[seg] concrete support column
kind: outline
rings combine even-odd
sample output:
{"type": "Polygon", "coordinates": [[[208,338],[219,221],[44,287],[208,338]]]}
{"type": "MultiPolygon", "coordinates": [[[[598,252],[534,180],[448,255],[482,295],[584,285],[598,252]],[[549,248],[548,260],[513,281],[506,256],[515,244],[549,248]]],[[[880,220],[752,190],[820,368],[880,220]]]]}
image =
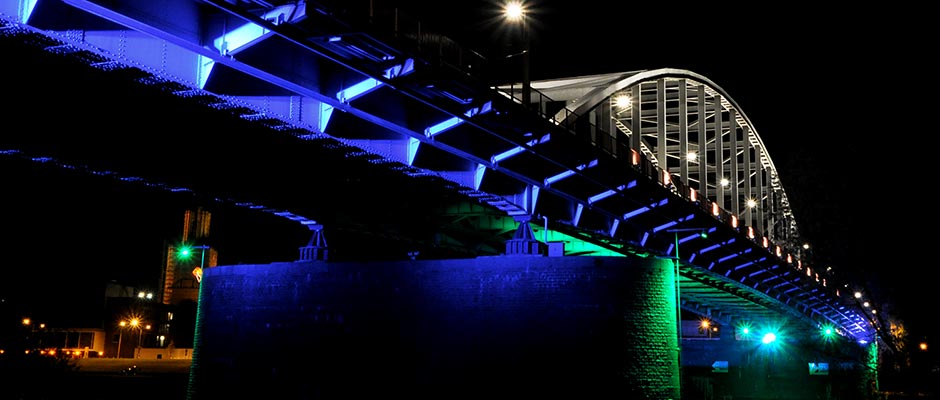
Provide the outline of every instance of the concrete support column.
{"type": "Polygon", "coordinates": [[[680,399],[680,376],[679,353],[675,275],[675,268],[672,260],[656,259],[627,269],[625,278],[630,282],[631,288],[622,293],[627,327],[624,333],[624,346],[631,354],[631,359],[627,361],[624,373],[626,380],[635,386],[642,389],[643,398],[672,399],[680,399]]]}

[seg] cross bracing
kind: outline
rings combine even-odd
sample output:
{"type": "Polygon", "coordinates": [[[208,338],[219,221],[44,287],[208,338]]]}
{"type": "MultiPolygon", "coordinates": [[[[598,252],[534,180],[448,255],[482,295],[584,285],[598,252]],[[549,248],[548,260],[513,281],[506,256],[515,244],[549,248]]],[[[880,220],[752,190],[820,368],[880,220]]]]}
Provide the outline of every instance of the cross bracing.
{"type": "MultiPolygon", "coordinates": [[[[299,140],[322,142],[324,147],[359,148],[352,156],[417,178],[429,176],[509,217],[549,220],[554,230],[620,253],[668,257],[674,253],[672,231],[679,229],[709,230],[710,239],[682,241],[683,284],[734,295],[697,296],[683,299],[689,310],[704,309],[754,317],[760,314],[745,303],[786,313],[795,311],[810,321],[832,321],[856,338],[870,335],[869,317],[848,305],[824,272],[802,262],[796,225],[770,156],[743,112],[720,87],[692,71],[666,69],[536,82],[532,104],[520,104],[518,96],[465,73],[480,60],[442,37],[409,30],[398,23],[381,25],[381,9],[368,16],[376,25],[361,25],[336,18],[328,9],[312,3],[280,2],[170,1],[158,6],[147,3],[68,0],[64,3],[102,18],[106,23],[77,26],[45,14],[43,32],[29,31],[27,35],[58,44],[47,49],[87,60],[99,68],[167,89],[181,97],[199,98],[207,105],[220,106],[247,121],[267,125],[274,134],[286,133],[299,140]],[[635,100],[628,110],[617,110],[616,95],[626,93],[635,100]],[[395,26],[391,34],[376,31],[378,26],[395,26]]],[[[10,17],[8,35],[20,28],[18,21],[34,22],[20,1],[0,12],[10,17]]]]}

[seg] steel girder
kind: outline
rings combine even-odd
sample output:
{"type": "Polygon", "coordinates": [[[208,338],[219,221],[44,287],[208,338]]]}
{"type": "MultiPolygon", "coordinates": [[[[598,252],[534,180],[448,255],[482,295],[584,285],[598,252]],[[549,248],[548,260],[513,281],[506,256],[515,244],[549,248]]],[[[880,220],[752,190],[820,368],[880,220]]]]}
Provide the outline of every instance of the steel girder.
{"type": "MultiPolygon", "coordinates": [[[[682,242],[682,289],[688,291],[687,309],[694,311],[703,306],[739,319],[768,317],[760,308],[791,314],[794,309],[809,322],[833,322],[853,337],[870,338],[871,331],[863,316],[832,293],[831,284],[799,260],[800,248],[775,241],[799,238],[795,223],[769,155],[746,117],[718,86],[690,71],[668,69],[621,74],[611,79],[593,79],[594,88],[570,87],[565,90],[582,93],[578,102],[553,97],[551,83],[532,83],[537,90],[533,104],[521,104],[516,94],[495,88],[465,72],[479,61],[444,38],[400,28],[396,18],[393,31],[376,32],[380,13],[368,15],[373,24],[363,26],[305,2],[172,1],[163,3],[67,0],[68,4],[103,18],[92,23],[56,18],[47,13],[43,28],[60,34],[67,47],[87,55],[89,63],[161,85],[178,96],[203,98],[208,106],[228,109],[245,120],[265,123],[274,130],[304,140],[330,140],[365,151],[361,154],[411,176],[429,175],[453,182],[463,194],[510,215],[547,217],[558,231],[625,253],[671,257],[673,230],[694,228],[711,232],[708,240],[682,242]],[[615,101],[619,94],[631,94],[635,102],[625,111],[615,101]],[[755,199],[759,207],[742,212],[742,200],[755,199]],[[704,287],[714,291],[712,296],[700,293],[704,287]]],[[[21,20],[33,23],[19,2],[0,11],[16,10],[21,20]]]]}

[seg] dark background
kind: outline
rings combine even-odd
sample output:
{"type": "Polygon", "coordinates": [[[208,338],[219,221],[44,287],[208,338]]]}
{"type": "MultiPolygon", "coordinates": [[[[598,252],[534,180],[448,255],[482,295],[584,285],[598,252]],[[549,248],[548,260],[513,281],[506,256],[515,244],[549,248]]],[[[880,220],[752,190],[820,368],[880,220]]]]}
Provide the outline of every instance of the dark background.
{"type": "MultiPolygon", "coordinates": [[[[831,266],[836,273],[865,288],[884,317],[891,316],[911,330],[911,337],[926,338],[933,323],[925,310],[937,303],[929,296],[933,283],[925,275],[931,266],[931,216],[928,171],[932,138],[929,92],[930,44],[926,9],[898,7],[821,7],[810,3],[758,4],[572,1],[544,0],[526,2],[530,24],[531,76],[534,80],[662,68],[686,69],[704,76],[720,87],[738,104],[762,139],[779,174],[803,236],[812,246],[815,266],[831,266]]],[[[520,50],[519,31],[511,31],[501,16],[502,2],[486,0],[456,2],[428,6],[416,1],[401,1],[403,7],[428,25],[494,59],[520,50]]]]}
{"type": "MultiPolygon", "coordinates": [[[[737,102],[765,143],[782,180],[804,238],[813,246],[815,265],[828,266],[866,288],[884,318],[901,321],[917,339],[930,337],[931,287],[933,207],[932,178],[927,174],[933,133],[931,64],[925,11],[859,7],[831,10],[790,4],[753,7],[661,5],[592,1],[570,2],[553,0],[530,4],[532,80],[667,67],[687,69],[709,78],[737,102]]],[[[104,285],[110,281],[156,288],[160,278],[165,243],[179,238],[184,210],[199,203],[190,196],[65,170],[53,165],[0,156],[0,247],[4,277],[0,282],[0,299],[9,309],[28,310],[65,324],[72,323],[91,305],[101,303],[104,285]]],[[[89,78],[16,56],[13,50],[1,47],[5,69],[0,78],[6,94],[0,150],[15,148],[12,138],[31,129],[54,129],[82,135],[99,130],[124,134],[158,141],[160,129],[175,129],[160,116],[183,111],[140,107],[136,120],[95,118],[93,124],[82,122],[88,115],[126,108],[128,94],[90,85],[89,78]]],[[[489,1],[439,2],[429,7],[418,1],[401,1],[402,10],[424,21],[426,29],[440,32],[495,59],[518,49],[518,40],[499,18],[499,5],[489,1]]],[[[272,216],[235,209],[212,214],[222,264],[291,261],[308,238],[294,230],[279,238],[272,216]]],[[[187,151],[183,144],[178,155],[166,154],[186,163],[187,151]]]]}

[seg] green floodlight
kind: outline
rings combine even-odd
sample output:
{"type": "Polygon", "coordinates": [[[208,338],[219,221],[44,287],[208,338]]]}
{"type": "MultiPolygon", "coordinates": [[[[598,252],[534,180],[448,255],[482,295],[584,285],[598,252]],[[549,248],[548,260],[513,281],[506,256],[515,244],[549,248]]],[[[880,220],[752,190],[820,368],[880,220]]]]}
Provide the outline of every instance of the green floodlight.
{"type": "Polygon", "coordinates": [[[738,336],[743,339],[750,339],[753,331],[751,328],[751,323],[747,321],[743,321],[736,324],[738,336]]]}
{"type": "Polygon", "coordinates": [[[827,326],[823,326],[820,332],[821,335],[823,340],[829,342],[827,341],[832,341],[836,335],[836,330],[830,325],[825,325],[827,326]]]}
{"type": "Polygon", "coordinates": [[[776,341],[778,339],[777,338],[776,334],[772,332],[768,332],[762,337],[761,342],[764,344],[770,344],[776,341]]]}

